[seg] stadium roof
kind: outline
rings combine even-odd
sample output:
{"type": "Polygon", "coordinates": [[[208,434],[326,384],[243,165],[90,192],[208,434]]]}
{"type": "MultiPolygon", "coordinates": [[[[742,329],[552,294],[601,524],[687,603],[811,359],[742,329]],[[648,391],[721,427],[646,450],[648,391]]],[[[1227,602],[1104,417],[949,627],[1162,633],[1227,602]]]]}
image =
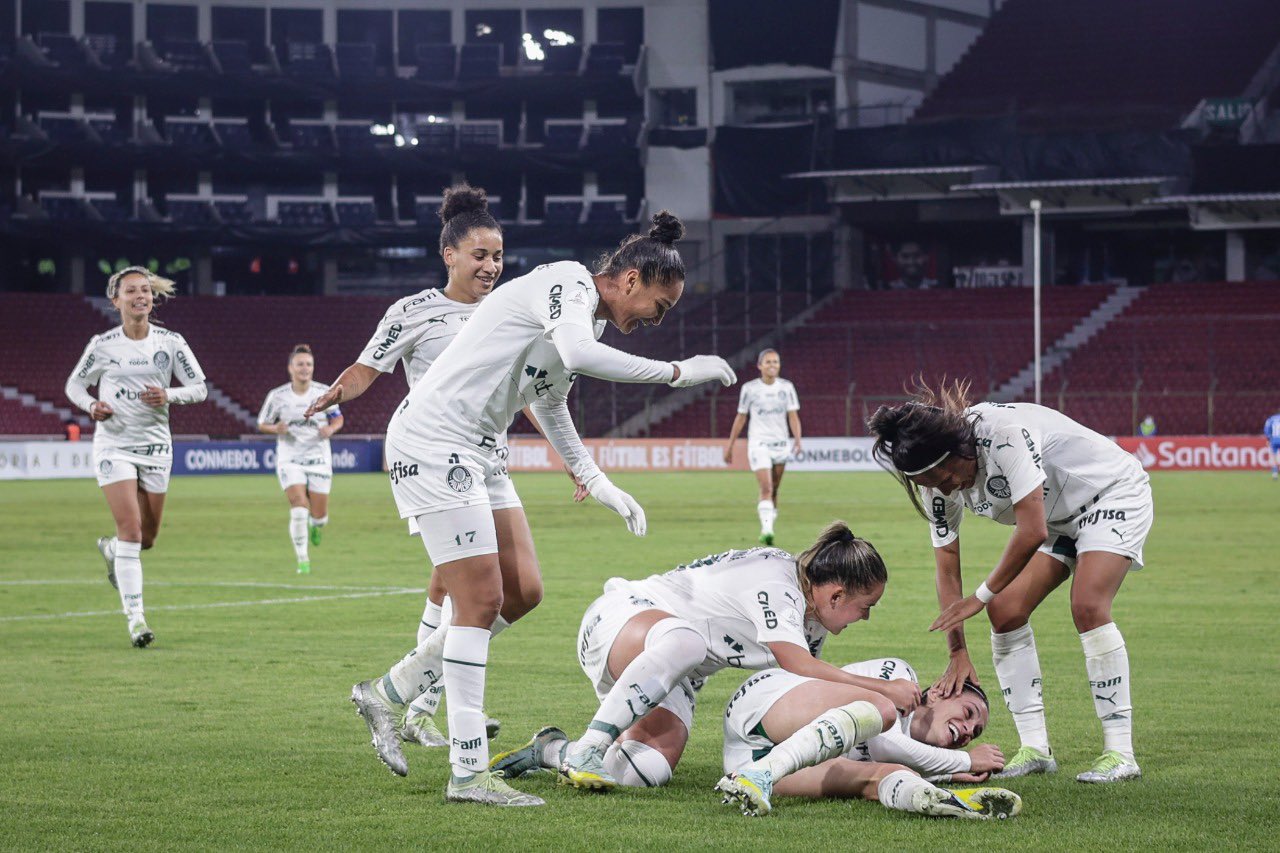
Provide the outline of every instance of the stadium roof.
{"type": "Polygon", "coordinates": [[[995,171],[994,167],[979,165],[870,169],[840,169],[791,173],[784,177],[795,179],[824,179],[828,184],[831,203],[851,203],[906,200],[935,200],[949,197],[955,189],[965,187],[981,173],[995,171]]]}
{"type": "Polygon", "coordinates": [[[1233,193],[1172,195],[1146,200],[1146,204],[1156,206],[1185,206],[1188,211],[1191,227],[1196,230],[1213,230],[1271,228],[1280,227],[1280,192],[1264,192],[1260,193],[1233,193]]]}
{"type": "Polygon", "coordinates": [[[951,187],[953,192],[971,194],[992,194],[998,197],[1001,214],[1014,215],[1030,215],[1030,201],[1040,199],[1043,213],[1048,214],[1108,213],[1134,211],[1156,195],[1162,187],[1176,179],[1170,176],[1143,176],[1139,177],[997,182],[958,184],[951,187]]]}

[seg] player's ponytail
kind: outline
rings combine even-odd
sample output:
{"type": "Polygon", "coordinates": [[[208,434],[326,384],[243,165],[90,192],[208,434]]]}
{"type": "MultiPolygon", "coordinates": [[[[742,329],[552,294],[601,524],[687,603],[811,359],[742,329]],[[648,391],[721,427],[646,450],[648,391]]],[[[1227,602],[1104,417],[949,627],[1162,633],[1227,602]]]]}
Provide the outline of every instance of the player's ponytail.
{"type": "Polygon", "coordinates": [[[848,594],[864,592],[887,581],[887,569],[880,555],[869,541],[855,535],[844,521],[834,521],[824,529],[814,544],[797,557],[797,577],[806,602],[812,603],[811,588],[835,581],[848,594]]]}
{"type": "Polygon", "coordinates": [[[625,238],[613,252],[605,252],[596,263],[595,275],[615,276],[628,269],[638,269],[641,283],[647,286],[657,284],[665,286],[685,279],[684,261],[674,245],[685,236],[685,227],[681,220],[668,210],[662,210],[652,217],[648,235],[633,234],[625,238]]]}
{"type": "Polygon", "coordinates": [[[967,414],[969,381],[942,382],[936,390],[917,378],[915,399],[895,406],[883,405],[867,420],[868,432],[876,438],[873,448],[873,457],[901,483],[918,513],[927,520],[928,516],[921,503],[917,488],[910,478],[929,469],[950,456],[971,459],[976,458],[976,440],[973,417],[967,414]]]}
{"type": "Polygon", "coordinates": [[[501,233],[502,228],[489,211],[487,195],[484,189],[463,183],[444,189],[443,203],[438,213],[442,223],[438,247],[442,253],[447,247],[458,248],[473,229],[492,229],[501,233]]]}

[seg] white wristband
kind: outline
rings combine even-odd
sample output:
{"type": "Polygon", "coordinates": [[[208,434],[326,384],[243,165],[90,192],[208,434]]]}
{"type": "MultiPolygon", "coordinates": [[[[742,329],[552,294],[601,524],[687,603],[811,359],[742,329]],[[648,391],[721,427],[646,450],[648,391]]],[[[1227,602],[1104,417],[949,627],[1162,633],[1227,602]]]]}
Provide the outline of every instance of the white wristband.
{"type": "Polygon", "coordinates": [[[985,580],[975,591],[974,596],[984,605],[988,603],[995,597],[995,593],[989,589],[985,580]]]}

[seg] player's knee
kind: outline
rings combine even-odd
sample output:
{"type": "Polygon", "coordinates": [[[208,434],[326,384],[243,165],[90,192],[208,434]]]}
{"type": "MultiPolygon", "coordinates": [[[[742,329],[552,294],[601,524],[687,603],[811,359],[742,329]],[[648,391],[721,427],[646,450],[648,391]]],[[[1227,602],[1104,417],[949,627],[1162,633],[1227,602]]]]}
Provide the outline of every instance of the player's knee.
{"type": "Polygon", "coordinates": [[[666,756],[658,750],[642,741],[634,740],[621,741],[607,758],[610,772],[622,785],[632,787],[660,787],[669,782],[673,775],[673,768],[666,756]]]}
{"type": "Polygon", "coordinates": [[[143,533],[141,540],[141,550],[148,550],[153,547],[158,533],[143,533]]]}
{"type": "Polygon", "coordinates": [[[1073,621],[1078,632],[1088,631],[1111,622],[1111,610],[1109,602],[1081,601],[1072,600],[1071,606],[1073,621]]]}
{"type": "Polygon", "coordinates": [[[492,625],[502,613],[504,598],[501,588],[493,591],[475,592],[465,602],[455,597],[453,624],[484,626],[492,625]]]}
{"type": "Polygon", "coordinates": [[[876,694],[875,697],[869,700],[875,706],[881,717],[881,732],[887,731],[897,723],[898,717],[898,712],[893,702],[887,697],[881,694],[876,694]]]}
{"type": "Polygon", "coordinates": [[[127,522],[125,523],[117,523],[116,528],[116,535],[118,540],[129,542],[141,542],[143,539],[142,531],[140,523],[134,522],[127,522]]]}
{"type": "Polygon", "coordinates": [[[693,625],[686,620],[670,617],[659,621],[652,626],[646,636],[645,645],[646,650],[661,648],[665,660],[677,671],[690,671],[705,659],[707,651],[706,644],[701,635],[693,625]]]}
{"type": "Polygon", "coordinates": [[[1026,624],[1030,615],[1022,606],[1011,601],[1002,602],[999,595],[988,604],[988,615],[993,631],[997,633],[1005,633],[1018,629],[1026,624]]]}

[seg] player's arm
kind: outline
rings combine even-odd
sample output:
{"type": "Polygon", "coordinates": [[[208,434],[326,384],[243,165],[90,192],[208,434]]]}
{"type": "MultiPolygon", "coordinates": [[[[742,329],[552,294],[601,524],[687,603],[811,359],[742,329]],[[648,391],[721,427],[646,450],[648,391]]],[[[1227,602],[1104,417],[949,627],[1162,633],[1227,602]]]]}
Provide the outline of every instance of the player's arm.
{"type": "Polygon", "coordinates": [[[142,395],[144,400],[155,407],[166,404],[187,405],[203,402],[207,397],[208,391],[203,371],[191,348],[184,339],[179,339],[179,344],[174,353],[173,377],[177,378],[182,387],[159,389],[159,400],[155,401],[148,399],[146,394],[142,395]]]}
{"type": "Polygon", "coordinates": [[[324,394],[314,400],[304,413],[304,417],[311,417],[316,413],[339,403],[352,401],[362,395],[383,372],[360,362],[356,362],[346,368],[324,394]]]}
{"type": "MultiPolygon", "coordinates": [[[[935,576],[936,591],[940,612],[945,612],[950,606],[964,598],[960,554],[960,541],[957,534],[951,541],[934,549],[936,571],[935,576]]],[[[949,658],[948,666],[938,680],[937,685],[944,698],[958,694],[967,679],[979,683],[978,675],[968,653],[963,624],[959,624],[946,633],[949,658]]]]}
{"type": "Polygon", "coordinates": [[[794,452],[800,452],[802,447],[802,430],[798,410],[792,410],[787,413],[791,434],[794,440],[794,452]]]}
{"type": "Polygon", "coordinates": [[[726,464],[731,464],[734,446],[749,417],[746,413],[740,412],[736,415],[732,424],[730,434],[727,445],[724,452],[724,459],[726,464]]]}
{"type": "Polygon", "coordinates": [[[260,411],[257,421],[257,428],[260,433],[275,435],[282,435],[287,433],[287,423],[280,420],[274,404],[275,391],[268,394],[260,411]]]}
{"type": "Polygon", "coordinates": [[[103,365],[96,352],[98,338],[95,334],[90,340],[77,363],[73,368],[64,386],[64,393],[76,406],[89,414],[94,421],[102,421],[112,416],[114,410],[108,403],[97,400],[86,390],[97,383],[103,371],[103,365]]]}
{"type": "Polygon", "coordinates": [[[344,427],[344,418],[340,411],[336,411],[328,416],[328,423],[319,430],[319,433],[322,438],[328,438],[338,433],[344,427]]]}
{"type": "Polygon", "coordinates": [[[897,709],[904,714],[914,711],[920,701],[919,685],[908,679],[885,680],[856,675],[812,656],[807,648],[790,642],[772,642],[767,644],[781,668],[800,676],[853,685],[882,694],[892,701],[897,709]]]}
{"type": "Polygon", "coordinates": [[[915,740],[896,725],[865,743],[870,757],[875,762],[901,764],[925,776],[948,776],[958,773],[969,773],[973,767],[970,754],[963,750],[942,748],[915,740]]]}
{"type": "MultiPolygon", "coordinates": [[[[583,482],[579,480],[568,463],[564,463],[564,470],[576,487],[572,498],[575,503],[583,501],[590,494],[583,482]]],[[[527,406],[521,410],[524,415],[543,438],[548,438],[545,431],[532,411],[531,407],[527,406]]]]}

